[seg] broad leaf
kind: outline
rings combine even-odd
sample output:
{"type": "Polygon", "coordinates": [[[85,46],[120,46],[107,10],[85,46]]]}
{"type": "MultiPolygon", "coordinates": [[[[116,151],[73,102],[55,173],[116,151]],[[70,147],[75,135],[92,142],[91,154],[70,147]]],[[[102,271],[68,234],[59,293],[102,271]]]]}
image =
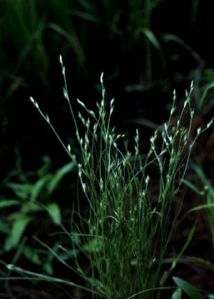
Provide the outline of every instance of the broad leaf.
{"type": "Polygon", "coordinates": [[[190,298],[195,299],[203,299],[204,297],[204,296],[201,291],[201,290],[195,287],[191,284],[185,280],[182,279],[178,277],[173,277],[173,280],[177,286],[183,290],[190,298]]]}
{"type": "Polygon", "coordinates": [[[31,194],[32,188],[32,184],[26,183],[17,183],[11,182],[6,185],[6,186],[10,188],[15,194],[16,196],[22,200],[24,200],[29,199],[29,195],[31,194]]]}
{"type": "Polygon", "coordinates": [[[177,288],[173,293],[172,295],[172,299],[181,299],[182,297],[182,289],[181,288],[177,288]]]}
{"type": "Polygon", "coordinates": [[[25,245],[24,250],[23,248],[23,253],[25,257],[31,261],[33,263],[37,265],[41,265],[41,261],[39,256],[35,249],[34,249],[30,247],[25,245]]]}
{"type": "Polygon", "coordinates": [[[19,214],[21,215],[20,216],[13,224],[11,232],[7,239],[6,239],[4,247],[6,251],[8,251],[16,247],[18,244],[28,224],[31,220],[32,218],[28,216],[19,214]]]}

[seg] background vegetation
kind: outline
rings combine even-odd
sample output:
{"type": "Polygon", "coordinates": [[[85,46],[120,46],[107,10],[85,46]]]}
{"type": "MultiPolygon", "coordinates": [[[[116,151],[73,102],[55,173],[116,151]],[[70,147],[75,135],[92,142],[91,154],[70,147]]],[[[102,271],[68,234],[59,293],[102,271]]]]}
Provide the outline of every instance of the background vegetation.
{"type": "MultiPolygon", "coordinates": [[[[1,265],[0,277],[3,282],[0,294],[5,297],[24,297],[30,293],[37,298],[53,296],[66,297],[66,293],[75,297],[84,297],[88,292],[82,292],[76,287],[67,287],[60,283],[56,285],[43,281],[37,282],[31,281],[28,289],[22,281],[14,283],[10,278],[14,273],[6,268],[6,264],[15,264],[45,275],[60,277],[60,273],[65,274],[66,279],[73,278],[81,284],[81,279],[57,261],[52,252],[47,249],[47,245],[67,261],[74,259],[77,249],[71,245],[82,243],[76,235],[70,245],[60,227],[62,223],[67,229],[71,225],[72,213],[76,198],[78,181],[74,168],[39,115],[35,113],[28,99],[31,94],[38,99],[43,110],[48,112],[66,144],[70,144],[78,156],[78,149],[74,137],[75,129],[69,118],[62,91],[63,82],[58,57],[61,52],[67,69],[67,78],[71,99],[80,98],[88,106],[93,108],[100,97],[99,75],[104,72],[108,100],[115,96],[115,111],[112,121],[119,131],[131,137],[138,127],[142,140],[142,153],[149,149],[149,139],[154,129],[161,129],[163,124],[168,118],[173,89],[177,89],[178,101],[178,110],[183,105],[185,89],[189,89],[190,81],[194,81],[192,100],[196,115],[192,131],[193,137],[197,128],[204,125],[213,117],[214,56],[213,17],[214,2],[210,1],[190,0],[128,0],[124,1],[102,0],[98,1],[80,0],[0,0],[0,133],[1,147],[0,151],[1,167],[0,205],[1,265]]],[[[181,278],[204,290],[206,294],[212,293],[213,259],[214,230],[213,209],[209,208],[213,203],[213,129],[209,129],[200,139],[193,153],[188,177],[184,183],[182,195],[177,199],[184,202],[182,214],[186,217],[180,224],[168,257],[173,257],[173,252],[179,253],[189,236],[188,247],[179,259],[179,264],[173,271],[175,278],[168,283],[178,287],[178,293],[182,290],[191,297],[196,294],[188,294],[190,287],[183,282],[181,278]],[[194,237],[190,234],[195,224],[194,237]]],[[[87,205],[80,207],[83,214],[87,214],[87,205]]],[[[81,261],[87,266],[84,256],[81,261]]],[[[177,122],[176,116],[172,121],[177,122]]]]}

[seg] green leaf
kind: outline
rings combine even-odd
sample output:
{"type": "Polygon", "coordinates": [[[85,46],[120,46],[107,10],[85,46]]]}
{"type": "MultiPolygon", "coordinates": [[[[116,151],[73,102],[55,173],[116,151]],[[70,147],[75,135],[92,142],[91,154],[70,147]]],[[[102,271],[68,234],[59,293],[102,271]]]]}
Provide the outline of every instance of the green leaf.
{"type": "Polygon", "coordinates": [[[95,238],[91,240],[86,244],[83,247],[84,250],[88,252],[95,253],[99,252],[101,251],[103,247],[103,243],[101,239],[100,238],[96,238],[95,236],[95,238]]]}
{"type": "Polygon", "coordinates": [[[190,298],[195,299],[203,299],[204,297],[200,289],[199,289],[195,287],[191,284],[185,280],[182,279],[178,277],[174,277],[172,278],[176,285],[184,291],[190,298]]]}
{"type": "Polygon", "coordinates": [[[26,258],[32,262],[33,263],[37,265],[41,265],[41,261],[39,256],[37,252],[32,248],[25,245],[23,252],[26,258]]]}
{"type": "Polygon", "coordinates": [[[60,253],[60,258],[65,261],[73,257],[77,257],[77,256],[79,252],[79,250],[75,249],[70,249],[72,250],[67,250],[63,253],[60,253]]]}
{"type": "Polygon", "coordinates": [[[172,271],[176,266],[177,262],[179,261],[183,254],[186,250],[192,240],[193,237],[195,232],[196,227],[195,224],[194,224],[188,235],[186,240],[181,250],[178,254],[173,260],[171,268],[172,271]]]}
{"type": "Polygon", "coordinates": [[[49,193],[52,193],[56,188],[59,183],[65,175],[73,170],[75,166],[75,164],[76,163],[73,162],[69,163],[64,166],[57,171],[53,178],[49,183],[48,186],[49,193]]]}
{"type": "Polygon", "coordinates": [[[46,208],[54,224],[59,225],[61,224],[61,213],[59,207],[57,203],[52,203],[48,205],[47,206],[46,208]]]}
{"type": "Polygon", "coordinates": [[[46,262],[43,266],[44,271],[48,274],[51,275],[53,275],[53,268],[50,262],[46,262]]]}
{"type": "Polygon", "coordinates": [[[10,188],[15,194],[16,196],[22,200],[24,200],[28,199],[30,194],[32,190],[32,184],[26,183],[17,183],[11,182],[6,185],[6,186],[10,188]]]}
{"type": "Polygon", "coordinates": [[[147,39],[153,46],[158,52],[160,59],[161,62],[164,69],[166,68],[166,62],[165,57],[164,57],[162,48],[158,40],[152,31],[147,28],[143,28],[142,31],[142,32],[145,36],[147,39]]]}
{"type": "Polygon", "coordinates": [[[212,184],[208,178],[206,176],[202,168],[199,166],[195,164],[193,164],[193,168],[196,173],[204,185],[208,187],[209,192],[212,198],[214,198],[214,189],[212,184]]]}
{"type": "Polygon", "coordinates": [[[45,176],[37,181],[32,188],[31,195],[31,201],[36,201],[39,195],[44,187],[47,183],[47,182],[51,177],[51,175],[49,174],[45,176]]]}
{"type": "Polygon", "coordinates": [[[144,28],[142,31],[147,38],[150,42],[157,50],[161,51],[161,47],[159,42],[153,33],[148,28],[144,28]]]}
{"type": "Polygon", "coordinates": [[[209,209],[214,208],[214,203],[208,203],[210,204],[205,204],[197,206],[189,210],[188,213],[189,213],[200,210],[205,209],[209,209]]]}
{"type": "Polygon", "coordinates": [[[202,94],[200,99],[201,101],[200,105],[202,106],[204,104],[205,100],[207,97],[207,95],[210,90],[214,88],[214,82],[212,82],[207,85],[206,86],[202,94]]]}
{"type": "Polygon", "coordinates": [[[38,202],[27,202],[29,203],[25,203],[22,207],[21,211],[26,215],[27,213],[40,211],[42,209],[38,202]]]}
{"type": "Polygon", "coordinates": [[[48,23],[47,26],[47,28],[49,28],[66,39],[72,48],[76,55],[79,63],[82,64],[85,60],[85,55],[79,41],[79,39],[78,37],[72,28],[70,28],[70,32],[68,32],[62,28],[62,27],[55,23],[48,23]]]}
{"type": "Polygon", "coordinates": [[[100,22],[100,19],[96,16],[86,12],[83,12],[79,10],[72,10],[72,15],[76,16],[82,19],[83,20],[91,22],[97,24],[100,22]]]}
{"type": "Polygon", "coordinates": [[[170,34],[166,33],[164,34],[162,35],[164,36],[162,36],[165,41],[167,42],[171,41],[169,42],[174,42],[182,46],[187,50],[191,49],[190,48],[190,46],[182,39],[175,35],[168,33],[170,34]]]}
{"type": "Polygon", "coordinates": [[[8,251],[16,247],[18,244],[28,224],[31,220],[32,218],[28,216],[20,214],[18,220],[17,218],[13,224],[12,229],[10,234],[6,240],[4,245],[5,251],[8,251]]]}
{"type": "Polygon", "coordinates": [[[156,130],[158,128],[158,124],[155,123],[145,118],[132,118],[134,119],[126,120],[126,122],[137,124],[140,125],[156,130]]]}
{"type": "Polygon", "coordinates": [[[2,233],[8,235],[8,234],[11,230],[9,226],[6,221],[2,220],[2,217],[0,220],[0,233],[2,233]]]}
{"type": "Polygon", "coordinates": [[[183,183],[193,191],[197,194],[200,195],[201,191],[192,183],[188,180],[184,179],[182,179],[182,183],[183,183]]]}
{"type": "Polygon", "coordinates": [[[79,245],[81,241],[80,236],[78,233],[73,232],[71,235],[72,242],[77,245],[79,245]]]}
{"type": "Polygon", "coordinates": [[[200,257],[191,256],[187,256],[183,258],[187,259],[187,260],[191,263],[202,265],[212,269],[213,271],[214,269],[214,264],[211,264],[213,263],[200,257]]]}
{"type": "Polygon", "coordinates": [[[89,2],[91,1],[82,0],[78,0],[78,1],[83,8],[88,11],[94,11],[94,6],[91,6],[93,5],[89,2]]]}
{"type": "Polygon", "coordinates": [[[172,299],[181,299],[182,297],[182,289],[181,288],[177,288],[173,293],[172,295],[172,299]]]}
{"type": "Polygon", "coordinates": [[[0,200],[0,209],[5,208],[11,206],[17,205],[20,204],[20,201],[16,200],[12,200],[6,199],[8,200],[0,200]]]}

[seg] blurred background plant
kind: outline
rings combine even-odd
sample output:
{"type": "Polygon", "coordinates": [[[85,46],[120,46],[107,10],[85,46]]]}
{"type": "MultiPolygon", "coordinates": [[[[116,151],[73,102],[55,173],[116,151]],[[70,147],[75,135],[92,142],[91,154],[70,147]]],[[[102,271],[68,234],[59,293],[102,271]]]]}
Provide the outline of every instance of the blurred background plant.
{"type": "MultiPolygon", "coordinates": [[[[1,250],[1,254],[19,248],[25,238],[25,233],[28,228],[34,228],[37,226],[38,218],[41,218],[41,212],[45,210],[48,217],[50,218],[42,222],[42,228],[37,228],[38,231],[45,230],[47,226],[51,226],[51,222],[56,225],[61,225],[61,219],[60,198],[57,203],[53,199],[53,195],[61,180],[63,180],[64,176],[74,169],[74,163],[69,163],[54,172],[51,172],[50,167],[51,161],[46,157],[43,165],[36,171],[27,173],[23,171],[20,161],[16,166],[15,170],[11,171],[1,184],[2,192],[0,204],[1,213],[0,226],[0,231],[4,238],[2,238],[1,250]]],[[[24,256],[29,259],[35,264],[39,264],[40,260],[38,255],[34,249],[28,246],[22,248],[24,256]]],[[[47,264],[43,264],[49,274],[51,266],[46,268],[47,264]]]]}

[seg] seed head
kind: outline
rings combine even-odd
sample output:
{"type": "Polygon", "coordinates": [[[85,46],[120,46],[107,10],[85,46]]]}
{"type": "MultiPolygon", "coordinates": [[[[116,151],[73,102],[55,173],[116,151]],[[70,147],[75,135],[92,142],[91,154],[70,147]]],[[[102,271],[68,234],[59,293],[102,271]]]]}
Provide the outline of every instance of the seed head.
{"type": "Polygon", "coordinates": [[[197,135],[200,135],[202,129],[199,127],[197,130],[197,135]]]}
{"type": "Polygon", "coordinates": [[[213,123],[214,119],[212,119],[207,125],[206,127],[208,130],[209,126],[210,128],[213,123]]]}
{"type": "Polygon", "coordinates": [[[102,72],[100,76],[100,81],[103,86],[103,79],[104,73],[102,72]]]}
{"type": "Polygon", "coordinates": [[[63,61],[61,53],[59,56],[59,61],[61,65],[63,65],[63,61]]]}

